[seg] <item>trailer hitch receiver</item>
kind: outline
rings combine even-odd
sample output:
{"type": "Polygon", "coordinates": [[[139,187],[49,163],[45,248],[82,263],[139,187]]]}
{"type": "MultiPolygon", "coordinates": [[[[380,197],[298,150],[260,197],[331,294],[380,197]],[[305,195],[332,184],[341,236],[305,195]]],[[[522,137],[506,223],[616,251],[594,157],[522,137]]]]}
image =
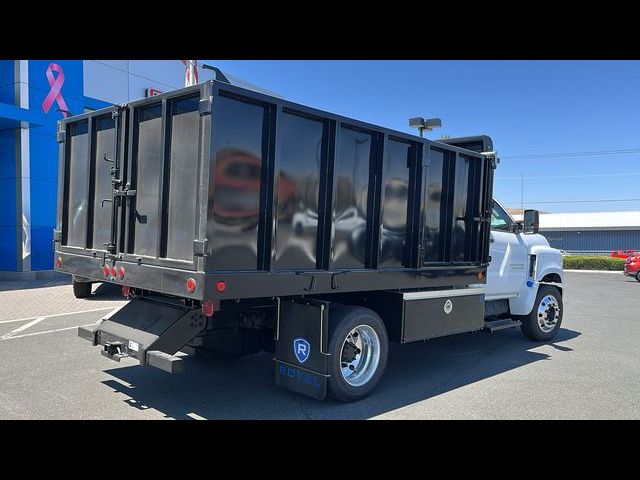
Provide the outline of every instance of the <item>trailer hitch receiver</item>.
{"type": "Polygon", "coordinates": [[[119,362],[121,358],[127,357],[129,354],[123,353],[122,342],[108,342],[104,344],[104,348],[101,352],[102,355],[106,357],[119,362]]]}

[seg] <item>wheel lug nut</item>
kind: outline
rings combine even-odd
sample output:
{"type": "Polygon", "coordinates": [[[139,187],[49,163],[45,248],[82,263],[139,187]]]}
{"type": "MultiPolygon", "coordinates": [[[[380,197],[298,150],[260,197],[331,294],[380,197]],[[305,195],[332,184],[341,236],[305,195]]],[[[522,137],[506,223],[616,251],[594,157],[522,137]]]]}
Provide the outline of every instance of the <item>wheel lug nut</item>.
{"type": "Polygon", "coordinates": [[[355,370],[355,367],[353,365],[349,365],[349,367],[348,367],[351,371],[355,370]]]}

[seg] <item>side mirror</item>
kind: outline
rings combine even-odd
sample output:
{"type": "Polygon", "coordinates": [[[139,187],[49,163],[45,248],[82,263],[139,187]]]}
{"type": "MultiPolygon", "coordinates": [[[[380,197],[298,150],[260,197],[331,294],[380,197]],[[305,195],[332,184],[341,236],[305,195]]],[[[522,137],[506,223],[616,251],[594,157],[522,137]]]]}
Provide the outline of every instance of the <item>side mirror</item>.
{"type": "Polygon", "coordinates": [[[524,234],[534,234],[538,233],[539,229],[539,210],[528,209],[524,211],[523,221],[524,225],[524,234]]]}

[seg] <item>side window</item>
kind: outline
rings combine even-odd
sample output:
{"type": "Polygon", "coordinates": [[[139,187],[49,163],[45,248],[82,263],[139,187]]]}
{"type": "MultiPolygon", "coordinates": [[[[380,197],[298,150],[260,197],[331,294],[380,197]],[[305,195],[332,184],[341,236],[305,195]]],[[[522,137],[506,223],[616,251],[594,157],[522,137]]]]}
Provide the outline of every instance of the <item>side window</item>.
{"type": "Polygon", "coordinates": [[[510,220],[507,214],[499,205],[494,202],[493,205],[491,220],[491,230],[510,231],[510,220]]]}

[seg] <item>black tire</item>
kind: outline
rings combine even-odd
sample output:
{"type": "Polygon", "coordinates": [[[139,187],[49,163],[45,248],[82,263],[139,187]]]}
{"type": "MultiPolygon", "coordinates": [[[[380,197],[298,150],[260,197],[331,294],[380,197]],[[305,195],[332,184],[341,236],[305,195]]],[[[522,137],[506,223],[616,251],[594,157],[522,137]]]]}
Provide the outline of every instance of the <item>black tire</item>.
{"type": "Polygon", "coordinates": [[[523,316],[514,316],[514,319],[518,319],[522,322],[521,329],[523,334],[531,340],[542,342],[551,340],[556,336],[561,326],[564,309],[562,299],[562,294],[558,288],[548,285],[540,285],[538,291],[532,310],[529,315],[523,316]],[[539,308],[544,308],[547,307],[554,311],[554,319],[557,318],[557,321],[550,331],[544,331],[538,322],[539,308]],[[542,304],[546,296],[551,296],[556,299],[558,309],[554,306],[550,307],[546,304],[543,306],[542,304]]]}
{"type": "Polygon", "coordinates": [[[91,295],[92,289],[92,282],[78,282],[74,280],[73,283],[73,293],[76,298],[87,298],[91,295]]]}
{"type": "Polygon", "coordinates": [[[636,273],[635,278],[639,283],[640,281],[640,270],[636,273]]]}
{"type": "Polygon", "coordinates": [[[388,338],[386,328],[383,322],[376,313],[364,307],[344,306],[330,310],[329,341],[328,350],[331,355],[329,365],[329,386],[328,390],[329,396],[343,402],[351,402],[359,400],[369,395],[379,382],[383,375],[386,367],[388,356],[388,338]],[[349,384],[342,375],[341,368],[342,347],[349,333],[357,327],[363,325],[367,326],[375,331],[378,341],[380,354],[377,366],[373,374],[366,383],[356,386],[349,384]]]}

